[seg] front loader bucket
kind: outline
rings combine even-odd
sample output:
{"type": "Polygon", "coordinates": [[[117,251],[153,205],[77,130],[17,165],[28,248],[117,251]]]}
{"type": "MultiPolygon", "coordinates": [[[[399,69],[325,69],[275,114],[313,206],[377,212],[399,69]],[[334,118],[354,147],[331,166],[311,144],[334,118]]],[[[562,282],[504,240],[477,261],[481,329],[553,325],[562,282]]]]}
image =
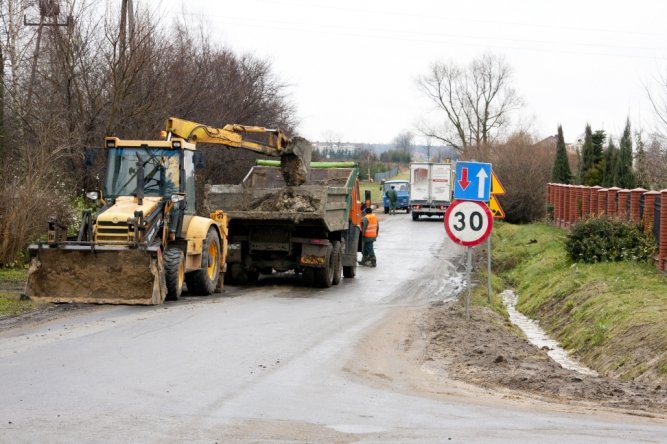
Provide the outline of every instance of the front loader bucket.
{"type": "Polygon", "coordinates": [[[37,301],[60,303],[76,302],[83,303],[110,304],[151,305],[160,304],[164,301],[167,291],[161,252],[158,250],[148,251],[136,249],[105,247],[92,248],[81,246],[68,245],[56,247],[30,247],[32,258],[27,278],[26,293],[30,299],[37,301]]]}

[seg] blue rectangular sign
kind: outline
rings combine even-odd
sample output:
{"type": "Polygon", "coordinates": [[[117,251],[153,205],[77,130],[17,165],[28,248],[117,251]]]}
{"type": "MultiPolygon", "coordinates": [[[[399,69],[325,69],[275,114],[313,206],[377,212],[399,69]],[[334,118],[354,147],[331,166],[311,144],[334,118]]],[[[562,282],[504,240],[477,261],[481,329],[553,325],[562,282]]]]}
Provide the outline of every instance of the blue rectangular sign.
{"type": "Polygon", "coordinates": [[[460,200],[482,201],[488,202],[490,198],[490,193],[492,178],[492,166],[490,163],[470,162],[457,162],[454,184],[454,198],[460,200]]]}

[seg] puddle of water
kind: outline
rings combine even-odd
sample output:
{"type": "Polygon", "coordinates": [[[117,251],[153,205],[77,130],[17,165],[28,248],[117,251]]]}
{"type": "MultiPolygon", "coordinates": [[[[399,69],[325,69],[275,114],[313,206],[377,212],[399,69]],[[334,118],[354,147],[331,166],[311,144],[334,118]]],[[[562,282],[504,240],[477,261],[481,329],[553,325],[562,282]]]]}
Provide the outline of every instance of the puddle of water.
{"type": "Polygon", "coordinates": [[[537,322],[527,317],[515,309],[518,298],[516,294],[511,290],[505,290],[500,295],[508,311],[511,322],[518,326],[524,333],[530,342],[540,348],[545,347],[549,349],[548,354],[554,361],[558,363],[564,368],[576,371],[583,374],[597,376],[595,371],[581,365],[568,356],[567,352],[560,346],[558,342],[550,338],[541,328],[537,322]]]}

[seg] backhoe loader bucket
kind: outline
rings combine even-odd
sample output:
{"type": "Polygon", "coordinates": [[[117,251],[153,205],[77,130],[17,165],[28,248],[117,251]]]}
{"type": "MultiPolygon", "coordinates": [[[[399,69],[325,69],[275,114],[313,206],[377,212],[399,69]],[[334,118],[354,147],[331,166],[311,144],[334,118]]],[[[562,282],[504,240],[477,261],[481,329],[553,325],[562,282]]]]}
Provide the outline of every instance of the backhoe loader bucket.
{"type": "Polygon", "coordinates": [[[288,186],[299,186],[306,183],[312,155],[312,145],[306,139],[299,137],[294,137],[289,143],[281,157],[281,171],[285,181],[288,186]]]}
{"type": "Polygon", "coordinates": [[[37,301],[60,303],[76,302],[83,303],[144,305],[155,305],[163,302],[167,292],[161,252],[157,249],[148,251],[134,248],[110,247],[96,247],[73,245],[55,247],[31,246],[30,250],[32,258],[27,280],[26,293],[30,299],[37,301]]]}

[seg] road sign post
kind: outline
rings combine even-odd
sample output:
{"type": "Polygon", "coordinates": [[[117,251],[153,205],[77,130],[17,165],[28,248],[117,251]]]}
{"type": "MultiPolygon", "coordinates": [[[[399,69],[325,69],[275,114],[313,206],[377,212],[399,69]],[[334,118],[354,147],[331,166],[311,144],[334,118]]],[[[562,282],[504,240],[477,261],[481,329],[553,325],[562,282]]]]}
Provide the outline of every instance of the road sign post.
{"type": "Polygon", "coordinates": [[[446,211],[444,219],[445,229],[448,235],[454,242],[468,247],[467,256],[467,282],[468,290],[465,304],[466,318],[468,321],[470,316],[471,284],[472,258],[471,247],[479,244],[489,237],[492,227],[493,218],[491,212],[488,207],[484,202],[456,200],[452,203],[446,211]]]}

